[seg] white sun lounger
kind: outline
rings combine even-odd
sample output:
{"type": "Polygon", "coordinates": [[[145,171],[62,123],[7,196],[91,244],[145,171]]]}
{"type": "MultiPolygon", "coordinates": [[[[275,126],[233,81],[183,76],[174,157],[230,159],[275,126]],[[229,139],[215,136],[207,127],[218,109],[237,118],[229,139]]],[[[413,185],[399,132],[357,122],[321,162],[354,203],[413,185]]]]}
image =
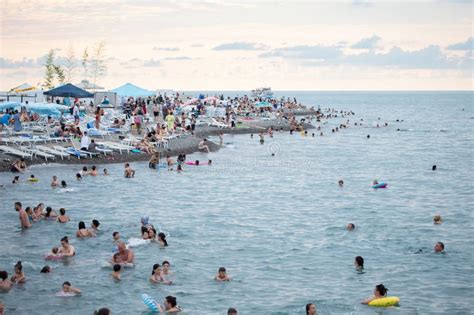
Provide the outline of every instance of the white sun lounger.
{"type": "Polygon", "coordinates": [[[7,146],[2,146],[4,145],[0,146],[0,151],[2,151],[5,153],[17,156],[24,158],[32,158],[32,154],[21,151],[7,146]]]}
{"type": "Polygon", "coordinates": [[[72,155],[78,158],[79,160],[82,156],[84,158],[88,156],[88,155],[72,148],[73,147],[67,148],[66,148],[59,146],[54,146],[53,149],[66,153],[70,155],[72,155]]]}
{"type": "Polygon", "coordinates": [[[48,158],[54,160],[55,158],[55,156],[51,154],[41,151],[37,149],[32,149],[28,148],[23,150],[24,152],[31,153],[33,156],[40,157],[44,158],[47,162],[48,158]]]}
{"type": "Polygon", "coordinates": [[[47,153],[52,155],[61,157],[62,161],[64,158],[65,157],[70,158],[70,154],[50,148],[46,146],[38,145],[36,145],[36,149],[47,153]]]}

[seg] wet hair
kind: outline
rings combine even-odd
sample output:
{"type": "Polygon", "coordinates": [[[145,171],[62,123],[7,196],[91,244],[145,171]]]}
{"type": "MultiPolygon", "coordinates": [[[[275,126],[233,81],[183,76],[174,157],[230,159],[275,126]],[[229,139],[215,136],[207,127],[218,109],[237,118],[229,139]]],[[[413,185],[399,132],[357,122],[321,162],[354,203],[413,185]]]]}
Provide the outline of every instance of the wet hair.
{"type": "Polygon", "coordinates": [[[164,246],[168,246],[167,240],[166,239],[166,235],[162,232],[161,231],[158,235],[158,237],[162,242],[163,240],[164,246]]]}
{"type": "MultiPolygon", "coordinates": [[[[94,164],[92,167],[92,170],[96,170],[96,166],[94,164]]],[[[92,141],[94,141],[93,139],[92,141]]]]}
{"type": "Polygon", "coordinates": [[[310,310],[311,305],[314,305],[312,303],[308,303],[308,305],[307,303],[305,308],[306,310],[306,314],[308,315],[310,310]]]}
{"type": "Polygon", "coordinates": [[[226,268],[224,267],[220,267],[218,271],[221,272],[226,272],[226,268]]]}
{"type": "Polygon", "coordinates": [[[46,209],[46,212],[45,217],[50,217],[50,216],[52,209],[52,208],[48,206],[46,209]]]}
{"type": "Polygon", "coordinates": [[[78,225],[78,228],[79,230],[84,229],[86,228],[85,223],[82,221],[80,221],[78,225]]]}
{"type": "Polygon", "coordinates": [[[147,233],[148,231],[147,227],[146,226],[142,226],[141,229],[141,234],[147,233]]]}
{"type": "Polygon", "coordinates": [[[364,260],[362,256],[356,256],[355,259],[356,262],[359,267],[363,268],[364,266],[364,260]]]}
{"type": "Polygon", "coordinates": [[[354,229],[355,228],[355,224],[353,223],[349,223],[348,226],[348,228],[354,229]]]}
{"type": "Polygon", "coordinates": [[[82,175],[79,173],[77,173],[76,176],[77,179],[82,179],[82,175]]]}
{"type": "Polygon", "coordinates": [[[376,289],[382,296],[386,296],[388,291],[388,289],[382,284],[376,285],[376,289]]]}
{"type": "Polygon", "coordinates": [[[172,307],[174,307],[178,304],[177,303],[176,297],[170,296],[166,296],[166,298],[165,298],[168,303],[171,304],[172,307]]]}
{"type": "Polygon", "coordinates": [[[437,242],[437,245],[438,243],[441,247],[443,251],[444,249],[444,243],[442,242],[437,242]]]}
{"type": "Polygon", "coordinates": [[[170,265],[169,261],[166,260],[162,262],[162,266],[164,266],[166,264],[170,265]]]}
{"type": "Polygon", "coordinates": [[[160,264],[154,264],[153,266],[152,275],[156,274],[155,273],[155,270],[160,267],[161,267],[160,264]]]}
{"type": "Polygon", "coordinates": [[[87,171],[87,167],[85,165],[82,169],[83,171],[87,171]]]}
{"type": "Polygon", "coordinates": [[[432,168],[433,171],[435,171],[437,167],[436,165],[433,165],[432,168]]]}
{"type": "Polygon", "coordinates": [[[60,208],[59,211],[61,215],[65,215],[66,210],[64,209],[66,208],[60,208]]]}
{"type": "Polygon", "coordinates": [[[227,314],[230,315],[237,315],[237,310],[234,308],[232,307],[228,309],[227,314]]]}
{"type": "Polygon", "coordinates": [[[65,281],[63,284],[63,286],[66,285],[71,286],[71,283],[69,281],[65,281]]]}
{"type": "Polygon", "coordinates": [[[111,313],[111,311],[107,308],[101,308],[101,309],[94,311],[94,315],[110,315],[111,313]]]}
{"type": "Polygon", "coordinates": [[[6,271],[0,271],[0,279],[4,280],[7,279],[8,279],[8,272],[6,271]]]}
{"type": "Polygon", "coordinates": [[[66,188],[67,186],[67,184],[65,180],[62,180],[61,183],[62,188],[66,188]]]}
{"type": "Polygon", "coordinates": [[[118,234],[120,233],[116,231],[114,232],[113,232],[112,236],[113,234],[113,238],[114,237],[118,234]]]}
{"type": "Polygon", "coordinates": [[[45,266],[41,269],[40,273],[50,273],[51,271],[51,267],[47,265],[45,266]]]}
{"type": "Polygon", "coordinates": [[[22,271],[22,265],[21,261],[18,261],[15,265],[15,269],[19,269],[17,270],[22,271]]]}
{"type": "Polygon", "coordinates": [[[53,247],[52,249],[52,253],[57,254],[59,250],[57,247],[53,247]]]}
{"type": "Polygon", "coordinates": [[[62,243],[63,241],[67,243],[69,243],[69,240],[67,236],[64,236],[61,240],[62,243]]]}
{"type": "Polygon", "coordinates": [[[113,270],[116,272],[117,272],[121,270],[121,265],[120,264],[116,264],[113,266],[113,270]]]}
{"type": "Polygon", "coordinates": [[[15,204],[15,207],[18,206],[21,208],[22,206],[21,202],[15,202],[14,206],[15,204]]]}
{"type": "Polygon", "coordinates": [[[94,219],[93,218],[92,223],[95,227],[99,227],[100,223],[98,220],[94,219]]]}

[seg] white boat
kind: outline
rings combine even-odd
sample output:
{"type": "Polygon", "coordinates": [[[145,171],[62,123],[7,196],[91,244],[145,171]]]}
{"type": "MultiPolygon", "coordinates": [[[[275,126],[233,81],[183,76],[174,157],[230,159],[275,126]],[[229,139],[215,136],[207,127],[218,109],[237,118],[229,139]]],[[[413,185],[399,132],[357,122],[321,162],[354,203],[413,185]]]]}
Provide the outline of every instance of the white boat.
{"type": "Polygon", "coordinates": [[[273,97],[273,92],[272,92],[270,87],[260,87],[262,88],[257,88],[251,91],[252,93],[252,97],[257,98],[267,99],[273,97]]]}

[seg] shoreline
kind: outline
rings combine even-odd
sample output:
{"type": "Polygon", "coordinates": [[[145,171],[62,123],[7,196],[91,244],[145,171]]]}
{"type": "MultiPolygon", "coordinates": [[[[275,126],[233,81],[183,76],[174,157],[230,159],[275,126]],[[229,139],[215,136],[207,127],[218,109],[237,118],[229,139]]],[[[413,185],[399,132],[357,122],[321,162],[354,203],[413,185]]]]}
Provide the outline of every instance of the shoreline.
{"type": "MultiPolygon", "coordinates": [[[[172,140],[166,149],[161,147],[156,150],[160,153],[162,160],[166,155],[175,156],[181,153],[188,155],[200,151],[198,147],[200,141],[205,138],[211,136],[217,136],[222,133],[223,135],[228,134],[238,135],[241,134],[257,134],[263,131],[267,131],[271,126],[275,131],[281,129],[285,131],[290,131],[290,125],[288,120],[273,119],[275,120],[260,120],[242,123],[242,127],[234,128],[222,128],[206,126],[197,126],[194,135],[189,134],[172,140]]],[[[42,158],[35,157],[25,160],[28,166],[37,165],[62,164],[73,165],[96,165],[120,163],[133,162],[141,162],[150,160],[150,155],[145,153],[126,153],[121,154],[114,151],[113,153],[106,156],[102,154],[94,158],[79,159],[72,156],[68,159],[61,160],[60,157],[50,161],[46,161],[42,158]]],[[[0,172],[10,172],[10,163],[19,157],[13,156],[2,153],[0,156],[0,172]]],[[[211,152],[216,152],[222,147],[218,144],[208,140],[208,145],[211,152]]],[[[304,130],[316,128],[308,123],[303,123],[304,130]]]]}

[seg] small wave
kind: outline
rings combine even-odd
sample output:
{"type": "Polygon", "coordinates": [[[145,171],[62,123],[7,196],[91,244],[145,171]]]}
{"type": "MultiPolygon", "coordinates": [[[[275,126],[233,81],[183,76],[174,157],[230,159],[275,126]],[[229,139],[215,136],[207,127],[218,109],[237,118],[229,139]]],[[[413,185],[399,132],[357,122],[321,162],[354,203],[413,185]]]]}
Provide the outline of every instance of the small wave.
{"type": "Polygon", "coordinates": [[[77,190],[73,188],[62,188],[58,190],[57,193],[65,193],[74,192],[77,190]]]}

